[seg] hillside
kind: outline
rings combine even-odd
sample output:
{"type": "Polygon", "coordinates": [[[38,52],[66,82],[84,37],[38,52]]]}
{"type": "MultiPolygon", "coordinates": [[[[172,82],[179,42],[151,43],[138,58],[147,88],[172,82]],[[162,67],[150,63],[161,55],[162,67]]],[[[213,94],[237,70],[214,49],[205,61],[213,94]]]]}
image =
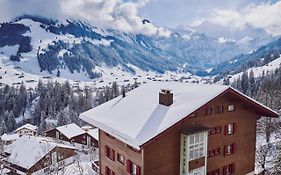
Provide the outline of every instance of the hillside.
{"type": "Polygon", "coordinates": [[[58,21],[45,18],[25,15],[9,23],[5,23],[1,24],[0,29],[1,36],[0,41],[0,54],[1,60],[13,60],[8,64],[21,69],[25,72],[41,76],[59,77],[77,80],[89,80],[105,76],[103,70],[117,69],[121,72],[128,73],[132,75],[136,75],[136,68],[144,72],[150,71],[162,74],[167,71],[176,72],[178,71],[200,75],[206,75],[206,70],[216,65],[237,55],[249,50],[249,46],[243,46],[239,45],[235,42],[224,42],[197,32],[177,31],[173,32],[169,37],[149,36],[138,34],[127,33],[111,30],[98,28],[83,22],[74,20],[58,21]]]}

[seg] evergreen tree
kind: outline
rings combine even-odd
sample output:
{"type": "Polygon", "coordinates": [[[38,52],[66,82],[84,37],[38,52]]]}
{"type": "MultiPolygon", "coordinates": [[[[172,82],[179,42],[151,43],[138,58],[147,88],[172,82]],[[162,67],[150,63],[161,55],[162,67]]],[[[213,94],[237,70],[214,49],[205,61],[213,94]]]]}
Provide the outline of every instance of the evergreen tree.
{"type": "Polygon", "coordinates": [[[7,133],[8,129],[7,131],[7,127],[6,124],[4,120],[1,120],[0,123],[0,136],[1,136],[5,133],[7,133]]]}
{"type": "Polygon", "coordinates": [[[6,124],[8,132],[10,132],[14,130],[17,126],[17,124],[15,118],[15,117],[12,111],[11,112],[10,111],[6,117],[9,117],[5,120],[7,121],[6,124]]]}
{"type": "Polygon", "coordinates": [[[271,171],[272,173],[270,174],[275,175],[280,175],[281,173],[281,162],[280,164],[281,160],[281,146],[280,141],[276,147],[277,152],[276,153],[275,155],[277,156],[274,158],[272,171],[271,171]]]}
{"type": "Polygon", "coordinates": [[[68,124],[67,113],[66,109],[64,109],[58,114],[57,119],[57,126],[60,126],[68,124]]]}
{"type": "Polygon", "coordinates": [[[241,79],[241,87],[242,93],[246,94],[248,90],[249,85],[248,78],[248,72],[244,71],[242,74],[241,79]]]}

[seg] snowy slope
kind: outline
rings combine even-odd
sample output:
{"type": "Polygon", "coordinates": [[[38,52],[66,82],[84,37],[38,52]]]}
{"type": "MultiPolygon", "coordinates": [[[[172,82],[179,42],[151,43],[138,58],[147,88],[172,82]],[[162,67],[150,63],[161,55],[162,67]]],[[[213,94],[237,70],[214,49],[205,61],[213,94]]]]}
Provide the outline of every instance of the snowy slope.
{"type": "MultiPolygon", "coordinates": [[[[261,77],[263,75],[269,74],[274,72],[277,69],[281,67],[281,54],[280,57],[270,62],[265,65],[260,67],[256,67],[250,68],[246,70],[248,73],[252,70],[254,74],[254,77],[261,77]]],[[[230,81],[232,82],[239,77],[243,76],[242,75],[242,72],[231,76],[230,81]]]]}

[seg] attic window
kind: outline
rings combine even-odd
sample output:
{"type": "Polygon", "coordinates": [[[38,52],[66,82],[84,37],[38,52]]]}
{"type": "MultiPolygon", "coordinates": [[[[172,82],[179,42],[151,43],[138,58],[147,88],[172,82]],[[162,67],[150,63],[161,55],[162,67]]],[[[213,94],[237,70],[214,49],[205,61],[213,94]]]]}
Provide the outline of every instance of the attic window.
{"type": "Polygon", "coordinates": [[[232,104],[228,106],[228,112],[236,111],[235,110],[235,105],[232,104]]]}

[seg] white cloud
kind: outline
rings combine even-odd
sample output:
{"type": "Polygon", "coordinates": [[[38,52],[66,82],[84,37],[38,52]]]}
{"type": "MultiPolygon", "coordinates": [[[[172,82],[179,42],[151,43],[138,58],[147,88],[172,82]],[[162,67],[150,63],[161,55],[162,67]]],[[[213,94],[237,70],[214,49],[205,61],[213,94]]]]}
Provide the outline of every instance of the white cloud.
{"type": "Polygon", "coordinates": [[[281,35],[281,1],[280,1],[273,4],[268,4],[270,3],[258,5],[252,5],[246,8],[244,13],[245,19],[248,23],[254,27],[263,29],[268,33],[274,35],[274,36],[281,35]]]}
{"type": "Polygon", "coordinates": [[[169,36],[170,32],[166,29],[156,26],[151,23],[147,23],[143,24],[142,21],[143,19],[139,16],[138,12],[139,8],[144,6],[150,1],[148,0],[127,1],[121,0],[47,0],[0,0],[0,21],[9,21],[15,17],[24,14],[39,15],[59,19],[71,18],[80,20],[85,21],[95,26],[114,29],[126,32],[136,33],[140,33],[148,35],[152,35],[157,34],[161,36],[169,36]]]}
{"type": "Polygon", "coordinates": [[[239,12],[232,10],[215,10],[210,20],[212,23],[217,24],[222,26],[227,27],[227,26],[233,29],[235,29],[242,30],[244,27],[246,22],[245,21],[243,17],[239,12]]]}
{"type": "Polygon", "coordinates": [[[206,20],[210,22],[224,27],[228,27],[239,32],[241,30],[243,30],[246,25],[256,28],[262,29],[268,33],[274,36],[281,35],[281,1],[274,3],[264,3],[256,5],[257,4],[252,4],[243,9],[238,10],[220,9],[215,9],[207,19],[194,21],[193,25],[200,25],[206,20]]]}

